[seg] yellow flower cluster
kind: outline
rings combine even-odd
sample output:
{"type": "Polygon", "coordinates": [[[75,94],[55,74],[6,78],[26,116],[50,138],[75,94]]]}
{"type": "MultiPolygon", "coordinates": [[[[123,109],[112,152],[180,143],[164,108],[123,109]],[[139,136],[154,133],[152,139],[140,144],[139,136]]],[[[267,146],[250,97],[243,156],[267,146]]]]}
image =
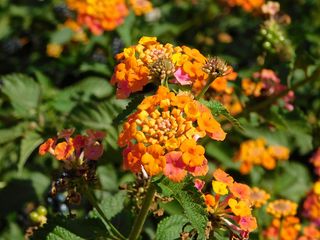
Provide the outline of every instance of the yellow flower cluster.
{"type": "Polygon", "coordinates": [[[241,162],[240,170],[241,174],[248,174],[251,170],[254,165],[260,165],[269,170],[276,168],[276,160],[287,160],[289,157],[289,148],[282,146],[267,146],[265,140],[261,138],[254,140],[248,140],[241,143],[240,148],[234,159],[241,162]]]}
{"type": "Polygon", "coordinates": [[[185,46],[179,47],[175,47],[170,44],[163,45],[157,41],[156,37],[142,37],[139,41],[137,45],[125,48],[124,51],[116,56],[117,61],[119,62],[115,69],[111,82],[117,85],[117,98],[126,98],[133,92],[141,91],[145,85],[152,82],[157,83],[162,83],[170,81],[182,85],[190,85],[198,81],[204,81],[209,75],[202,69],[207,60],[199,51],[185,46]]]}
{"type": "Polygon", "coordinates": [[[290,200],[283,199],[279,199],[269,203],[267,207],[267,212],[273,216],[274,218],[271,223],[269,227],[263,232],[264,237],[269,240],[273,239],[288,240],[297,240],[301,228],[300,219],[296,217],[297,209],[298,205],[290,200]]]}
{"type": "Polygon", "coordinates": [[[123,153],[125,161],[125,168],[129,169],[134,172],[144,171],[148,176],[153,176],[162,173],[174,181],[182,181],[188,172],[194,175],[202,175],[206,174],[208,168],[207,161],[204,156],[205,150],[202,146],[197,144],[197,140],[207,135],[213,139],[221,141],[225,138],[226,134],[222,129],[220,125],[213,117],[209,109],[185,93],[175,94],[165,87],[160,86],[156,94],[145,98],[139,106],[136,112],[129,116],[118,139],[119,146],[126,147],[123,153]]]}
{"type": "MultiPolygon", "coordinates": [[[[67,4],[70,9],[76,11],[78,15],[78,22],[83,25],[86,25],[91,30],[93,34],[99,35],[103,33],[103,31],[109,31],[114,30],[117,26],[121,25],[124,21],[129,12],[128,6],[125,0],[110,0],[106,1],[96,0],[67,0],[67,4]]],[[[152,4],[147,0],[130,0],[130,5],[137,16],[150,12],[152,9],[152,4]]]]}
{"type": "Polygon", "coordinates": [[[285,217],[292,216],[296,215],[298,205],[290,200],[280,199],[269,203],[267,207],[267,212],[274,216],[276,218],[280,218],[285,217]]]}
{"type": "MultiPolygon", "coordinates": [[[[255,217],[252,216],[251,210],[252,202],[250,198],[251,192],[250,187],[244,184],[238,183],[230,176],[221,169],[216,169],[213,174],[215,180],[212,181],[213,194],[208,194],[204,195],[205,201],[207,208],[208,212],[217,220],[215,224],[223,222],[223,225],[226,225],[230,228],[238,232],[239,236],[248,237],[249,232],[254,231],[257,227],[257,223],[255,217]],[[236,224],[232,223],[236,221],[236,224]]],[[[215,227],[220,227],[218,226],[212,226],[215,227]]]]}

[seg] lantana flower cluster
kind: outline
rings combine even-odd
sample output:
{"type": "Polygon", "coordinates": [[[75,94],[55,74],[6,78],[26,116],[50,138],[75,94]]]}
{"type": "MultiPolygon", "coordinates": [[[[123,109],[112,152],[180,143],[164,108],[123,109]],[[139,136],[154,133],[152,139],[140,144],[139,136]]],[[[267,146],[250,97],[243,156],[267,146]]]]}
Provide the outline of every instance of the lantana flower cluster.
{"type": "Polygon", "coordinates": [[[216,169],[213,174],[214,179],[212,182],[212,187],[213,193],[204,194],[205,201],[209,215],[209,219],[211,222],[212,229],[221,228],[225,228],[231,231],[232,235],[246,239],[249,237],[249,233],[257,228],[257,223],[256,219],[252,214],[252,208],[253,204],[251,198],[251,188],[247,185],[236,182],[233,178],[221,169],[216,169]]]}
{"type": "Polygon", "coordinates": [[[152,5],[150,1],[146,0],[130,0],[128,4],[125,0],[110,0],[106,1],[94,0],[67,0],[67,4],[70,9],[77,12],[77,19],[80,24],[89,27],[89,28],[93,34],[100,35],[105,31],[109,31],[113,30],[118,26],[122,24],[129,13],[129,7],[131,7],[136,15],[141,15],[152,11],[152,5]]]}
{"type": "Polygon", "coordinates": [[[254,140],[248,140],[241,143],[239,151],[236,154],[234,158],[235,161],[239,161],[241,163],[240,170],[241,174],[248,174],[251,170],[254,165],[259,165],[269,170],[275,169],[277,160],[288,160],[290,151],[287,147],[278,145],[267,145],[266,141],[262,137],[254,140]]]}
{"type": "Polygon", "coordinates": [[[303,216],[308,219],[308,220],[319,228],[320,228],[320,180],[314,184],[314,185],[312,189],[307,195],[306,199],[304,200],[303,207],[303,216]]]}
{"type": "Polygon", "coordinates": [[[314,171],[316,175],[320,177],[320,146],[313,154],[310,160],[310,161],[314,167],[314,171]]]}
{"type": "Polygon", "coordinates": [[[300,240],[309,240],[320,239],[320,231],[319,227],[318,227],[313,224],[311,224],[304,227],[303,226],[302,235],[297,239],[300,240]]]}
{"type": "MultiPolygon", "coordinates": [[[[115,68],[111,83],[117,85],[117,98],[126,98],[132,93],[140,91],[149,83],[161,84],[174,83],[181,85],[192,85],[194,92],[199,92],[206,83],[208,76],[213,74],[217,77],[226,75],[230,73],[230,69],[224,62],[217,58],[212,58],[208,59],[201,54],[197,49],[193,49],[186,46],[179,46],[175,47],[171,44],[162,44],[158,42],[156,37],[142,37],[139,41],[137,45],[125,48],[124,51],[116,56],[118,64],[115,68]]],[[[227,88],[226,81],[222,79],[223,83],[219,88],[227,88]]]]}
{"type": "Polygon", "coordinates": [[[130,115],[124,125],[123,130],[120,134],[118,141],[120,147],[125,147],[123,152],[125,168],[137,173],[142,171],[148,176],[153,176],[162,173],[174,181],[182,181],[188,172],[195,176],[205,175],[208,170],[207,161],[204,155],[205,151],[204,147],[198,144],[197,141],[205,136],[208,136],[215,140],[221,141],[225,139],[226,134],[212,115],[209,109],[197,101],[188,93],[181,92],[177,94],[170,92],[168,88],[160,86],[156,94],[145,98],[137,108],[137,111],[130,115]]]}
{"type": "Polygon", "coordinates": [[[54,195],[58,192],[63,192],[67,191],[68,194],[67,199],[69,203],[79,203],[81,199],[80,188],[84,186],[83,184],[91,184],[95,182],[96,178],[95,174],[96,170],[96,161],[103,155],[103,146],[101,143],[105,136],[105,132],[99,131],[87,130],[85,135],[81,135],[79,134],[74,137],[72,137],[74,129],[68,129],[60,132],[56,138],[50,138],[39,147],[39,154],[42,155],[49,153],[62,163],[62,171],[57,179],[52,183],[51,194],[54,195]]]}
{"type": "Polygon", "coordinates": [[[244,11],[249,12],[259,11],[261,7],[264,3],[264,0],[225,0],[226,3],[231,7],[241,7],[244,11]]]}
{"type": "MultiPolygon", "coordinates": [[[[259,72],[255,72],[253,75],[253,79],[246,78],[242,80],[242,88],[245,95],[257,98],[260,97],[270,97],[275,96],[283,92],[283,91],[287,91],[287,87],[281,83],[279,78],[273,70],[267,69],[263,69],[259,72]]],[[[280,99],[283,101],[284,108],[291,111],[295,108],[292,104],[294,98],[294,91],[290,91],[280,99]]]]}
{"type": "Polygon", "coordinates": [[[277,239],[286,240],[292,240],[297,239],[301,228],[300,219],[296,217],[297,209],[298,205],[294,202],[284,199],[280,199],[272,201],[268,204],[267,208],[267,212],[273,216],[274,218],[271,223],[271,224],[263,233],[264,237],[269,240],[277,239]]]}

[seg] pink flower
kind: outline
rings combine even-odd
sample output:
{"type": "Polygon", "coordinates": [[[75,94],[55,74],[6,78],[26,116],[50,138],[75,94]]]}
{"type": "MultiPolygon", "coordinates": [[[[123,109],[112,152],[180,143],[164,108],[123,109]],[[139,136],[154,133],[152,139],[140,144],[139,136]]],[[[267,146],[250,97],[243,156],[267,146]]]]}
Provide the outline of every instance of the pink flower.
{"type": "Polygon", "coordinates": [[[174,73],[175,79],[172,81],[175,83],[180,83],[182,85],[190,85],[192,84],[192,80],[191,82],[189,75],[182,70],[182,68],[178,68],[178,70],[174,73]]]}

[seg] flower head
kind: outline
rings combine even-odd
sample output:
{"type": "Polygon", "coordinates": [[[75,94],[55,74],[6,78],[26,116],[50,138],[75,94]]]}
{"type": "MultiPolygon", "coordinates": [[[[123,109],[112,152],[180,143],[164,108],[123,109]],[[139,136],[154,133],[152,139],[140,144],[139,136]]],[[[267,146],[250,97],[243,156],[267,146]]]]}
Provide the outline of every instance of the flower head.
{"type": "Polygon", "coordinates": [[[204,197],[207,208],[207,210],[210,215],[210,219],[215,219],[212,223],[214,227],[226,227],[234,234],[238,236],[244,236],[248,237],[249,233],[257,228],[257,223],[255,217],[252,216],[251,209],[251,203],[249,197],[250,189],[247,185],[235,182],[232,177],[227,174],[227,173],[220,169],[216,169],[213,174],[215,180],[212,181],[212,186],[213,194],[205,194],[204,197]],[[218,225],[222,223],[222,226],[218,225]]]}
{"type": "Polygon", "coordinates": [[[163,172],[168,177],[174,181],[180,181],[185,177],[188,172],[196,176],[206,174],[208,169],[207,162],[204,155],[205,149],[197,143],[197,140],[207,135],[216,140],[224,140],[225,134],[220,125],[213,117],[208,109],[188,95],[182,94],[175,94],[171,92],[165,87],[160,86],[155,95],[146,97],[137,108],[136,112],[129,116],[127,121],[124,125],[123,130],[120,134],[118,142],[121,147],[125,147],[124,152],[125,167],[136,173],[144,169],[150,177],[163,172]],[[210,118],[214,125],[208,134],[207,128],[200,127],[199,122],[203,118],[210,118]]]}
{"type": "Polygon", "coordinates": [[[310,157],[310,162],[313,164],[315,173],[319,176],[320,176],[320,146],[313,154],[311,158],[310,157]]]}
{"type": "Polygon", "coordinates": [[[241,143],[240,149],[235,156],[235,160],[241,162],[240,171],[243,175],[249,173],[254,165],[260,165],[269,170],[275,169],[276,165],[276,161],[283,160],[287,160],[289,157],[289,150],[287,147],[276,145],[267,145],[264,139],[260,138],[254,140],[248,140],[241,143]]]}
{"type": "Polygon", "coordinates": [[[128,14],[128,8],[124,0],[110,0],[106,1],[92,0],[67,0],[67,4],[70,9],[76,11],[78,15],[78,23],[85,25],[90,29],[93,34],[99,35],[103,33],[104,30],[109,31],[115,29],[119,25],[123,23],[125,18],[128,14]]]}
{"type": "Polygon", "coordinates": [[[314,186],[312,190],[308,193],[306,199],[304,200],[303,207],[303,216],[305,217],[318,227],[320,227],[320,194],[318,193],[317,192],[318,188],[317,183],[319,183],[319,180],[314,186]]]}
{"type": "Polygon", "coordinates": [[[206,58],[197,50],[184,46],[175,47],[170,44],[162,44],[154,37],[148,37],[144,36],[139,41],[137,45],[128,47],[121,53],[116,56],[118,62],[113,75],[111,83],[117,85],[117,98],[126,98],[132,93],[142,90],[144,86],[150,83],[154,83],[158,85],[167,82],[183,85],[191,85],[199,81],[203,81],[207,79],[208,75],[204,70],[203,67],[206,62],[206,58]]]}
{"type": "Polygon", "coordinates": [[[267,207],[267,212],[277,218],[280,218],[289,216],[293,216],[296,214],[297,208],[297,204],[289,200],[281,199],[280,199],[269,203],[267,207]]]}

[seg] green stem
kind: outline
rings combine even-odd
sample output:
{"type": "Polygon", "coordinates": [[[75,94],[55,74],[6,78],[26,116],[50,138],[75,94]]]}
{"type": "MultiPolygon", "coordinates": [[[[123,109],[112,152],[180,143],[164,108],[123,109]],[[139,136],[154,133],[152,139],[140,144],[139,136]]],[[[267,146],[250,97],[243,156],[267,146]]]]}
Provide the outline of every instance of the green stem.
{"type": "Polygon", "coordinates": [[[85,191],[85,193],[89,201],[92,205],[97,211],[102,218],[105,223],[110,234],[114,235],[114,240],[124,240],[126,239],[113,225],[108,219],[105,215],[103,211],[100,207],[94,195],[93,191],[89,188],[87,187],[85,191]]]}
{"type": "Polygon", "coordinates": [[[198,100],[202,97],[203,97],[203,96],[209,88],[212,82],[218,77],[220,76],[216,75],[218,76],[209,75],[206,85],[204,87],[201,91],[196,97],[197,101],[198,100]]]}
{"type": "Polygon", "coordinates": [[[154,193],[155,195],[156,190],[155,186],[151,183],[150,183],[145,197],[143,201],[142,208],[141,208],[139,213],[134,222],[134,224],[131,231],[129,236],[129,240],[137,240],[140,235],[147,216],[148,214],[149,209],[153,199],[154,193]]]}

